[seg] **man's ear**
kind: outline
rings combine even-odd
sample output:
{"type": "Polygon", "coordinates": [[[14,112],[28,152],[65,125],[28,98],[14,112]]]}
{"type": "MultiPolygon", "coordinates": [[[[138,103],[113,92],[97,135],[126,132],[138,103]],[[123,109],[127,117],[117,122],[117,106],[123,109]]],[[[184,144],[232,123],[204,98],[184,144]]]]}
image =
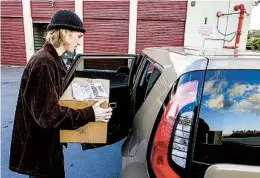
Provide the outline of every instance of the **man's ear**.
{"type": "Polygon", "coordinates": [[[61,31],[62,39],[65,41],[67,41],[68,35],[71,33],[67,30],[63,30],[61,31]]]}
{"type": "Polygon", "coordinates": [[[66,48],[68,45],[68,41],[67,43],[68,39],[69,35],[68,37],[69,33],[67,30],[63,30],[62,33],[62,45],[66,48]]]}

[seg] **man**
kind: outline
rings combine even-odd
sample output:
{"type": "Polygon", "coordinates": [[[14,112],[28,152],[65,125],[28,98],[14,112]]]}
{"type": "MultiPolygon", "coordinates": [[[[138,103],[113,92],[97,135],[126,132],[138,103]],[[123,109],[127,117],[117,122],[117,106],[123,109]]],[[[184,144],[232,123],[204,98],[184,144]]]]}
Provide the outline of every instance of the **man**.
{"type": "Polygon", "coordinates": [[[34,54],[26,67],[22,76],[15,116],[13,130],[10,153],[10,170],[23,174],[29,175],[29,177],[42,178],[65,178],[64,167],[64,160],[62,146],[59,141],[59,129],[76,129],[87,124],[88,122],[101,121],[108,122],[112,114],[112,109],[102,109],[99,102],[92,107],[76,110],[59,106],[58,101],[64,91],[63,84],[63,80],[66,74],[66,67],[61,57],[60,57],[65,51],[69,52],[73,52],[79,44],[80,39],[85,31],[82,21],[75,13],[68,10],[59,10],[53,16],[50,23],[47,28],[46,42],[41,50],[34,54]]]}

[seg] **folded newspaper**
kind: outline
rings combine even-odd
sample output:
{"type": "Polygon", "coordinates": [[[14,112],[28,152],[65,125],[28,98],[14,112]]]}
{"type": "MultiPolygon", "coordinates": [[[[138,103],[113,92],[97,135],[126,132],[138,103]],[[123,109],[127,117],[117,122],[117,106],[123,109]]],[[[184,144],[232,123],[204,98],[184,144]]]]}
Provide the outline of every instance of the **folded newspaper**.
{"type": "Polygon", "coordinates": [[[83,101],[93,99],[99,99],[108,97],[108,96],[102,84],[103,83],[88,83],[86,84],[72,83],[72,93],[75,100],[83,101]]]}

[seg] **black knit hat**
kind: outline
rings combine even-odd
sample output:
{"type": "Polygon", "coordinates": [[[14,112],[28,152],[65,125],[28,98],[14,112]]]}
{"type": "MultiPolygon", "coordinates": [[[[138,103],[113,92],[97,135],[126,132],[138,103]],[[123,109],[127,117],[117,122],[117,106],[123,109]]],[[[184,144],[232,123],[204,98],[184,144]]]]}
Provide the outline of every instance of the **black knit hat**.
{"type": "Polygon", "coordinates": [[[85,30],[83,26],[83,23],[76,13],[73,12],[69,10],[57,10],[52,17],[50,24],[48,24],[47,29],[47,31],[55,29],[67,29],[73,31],[85,32],[85,30]]]}

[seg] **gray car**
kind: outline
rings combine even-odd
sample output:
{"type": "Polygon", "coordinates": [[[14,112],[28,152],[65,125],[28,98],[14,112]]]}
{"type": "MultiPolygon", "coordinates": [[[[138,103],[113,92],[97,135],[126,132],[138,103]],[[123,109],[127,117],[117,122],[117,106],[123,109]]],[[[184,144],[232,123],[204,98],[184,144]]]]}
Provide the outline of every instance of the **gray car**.
{"type": "Polygon", "coordinates": [[[65,80],[67,84],[75,77],[106,78],[111,80],[110,102],[115,106],[112,118],[109,123],[107,144],[86,144],[84,149],[90,149],[114,143],[122,139],[126,138],[122,148],[122,178],[165,177],[173,178],[182,177],[246,177],[260,177],[260,153],[260,54],[247,53],[236,50],[227,50],[223,49],[213,50],[204,50],[179,47],[161,48],[145,48],[140,55],[80,55],[70,69],[69,74],[65,80]],[[86,61],[91,60],[125,60],[125,66],[115,70],[108,70],[104,66],[102,70],[87,69],[79,71],[75,68],[82,60],[86,61]]]}

